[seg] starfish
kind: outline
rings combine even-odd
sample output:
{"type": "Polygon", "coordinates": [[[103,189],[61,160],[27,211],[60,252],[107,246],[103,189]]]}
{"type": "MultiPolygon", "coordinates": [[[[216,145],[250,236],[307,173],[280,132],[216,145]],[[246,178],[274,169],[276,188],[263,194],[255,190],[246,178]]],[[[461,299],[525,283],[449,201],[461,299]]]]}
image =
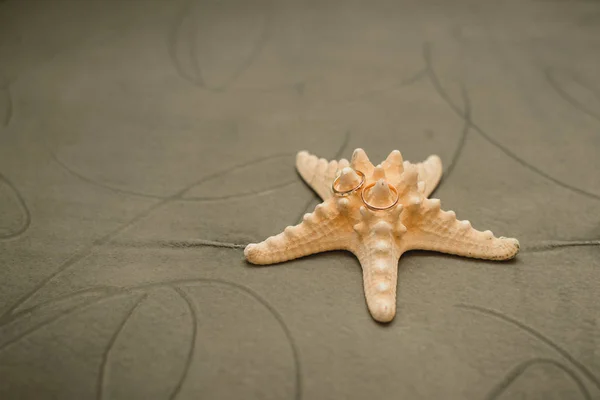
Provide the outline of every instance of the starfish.
{"type": "Polygon", "coordinates": [[[395,149],[380,165],[374,166],[361,148],[354,150],[351,160],[328,161],[303,151],[297,154],[296,167],[302,178],[323,200],[312,213],[305,214],[300,224],[286,227],[284,231],[257,244],[248,244],[244,251],[246,259],[254,265],[274,264],[321,252],[339,250],[349,251],[357,257],[362,267],[365,299],[371,316],[378,322],[390,322],[396,315],[396,294],[398,263],[402,254],[411,250],[426,250],[473,258],[492,260],[507,260],[515,257],[519,250],[519,243],[517,239],[497,237],[489,230],[482,232],[473,228],[469,221],[458,220],[454,211],[442,211],[440,200],[428,198],[440,181],[442,174],[442,162],[438,156],[432,155],[423,162],[414,164],[403,160],[401,153],[395,149]],[[335,180],[338,192],[360,187],[344,196],[339,196],[331,189],[335,180]]]}

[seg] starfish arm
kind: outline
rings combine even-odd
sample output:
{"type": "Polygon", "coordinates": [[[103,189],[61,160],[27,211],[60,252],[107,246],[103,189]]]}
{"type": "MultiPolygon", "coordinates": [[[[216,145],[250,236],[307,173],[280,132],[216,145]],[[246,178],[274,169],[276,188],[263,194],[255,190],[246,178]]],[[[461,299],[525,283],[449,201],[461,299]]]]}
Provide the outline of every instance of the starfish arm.
{"type": "Polygon", "coordinates": [[[307,184],[325,201],[333,196],[331,186],[336,176],[337,171],[349,165],[348,161],[343,159],[338,162],[334,160],[329,162],[323,158],[319,158],[305,151],[302,151],[297,154],[296,161],[296,167],[300,175],[307,184]]]}
{"type": "Polygon", "coordinates": [[[472,227],[469,221],[459,221],[453,211],[444,211],[439,208],[439,199],[425,199],[419,210],[414,211],[420,216],[412,219],[413,223],[409,227],[408,231],[403,239],[407,249],[417,250],[428,250],[467,257],[492,260],[506,260],[514,258],[518,252],[520,247],[518,240],[511,238],[495,237],[491,231],[480,232],[472,227]]]}
{"type": "Polygon", "coordinates": [[[354,242],[354,233],[350,224],[340,214],[335,205],[335,201],[332,199],[318,205],[313,213],[304,215],[303,221],[295,226],[288,226],[283,232],[271,237],[260,243],[247,245],[244,251],[245,257],[250,263],[260,265],[279,263],[320,252],[336,250],[347,250],[354,242]]]}
{"type": "Polygon", "coordinates": [[[431,155],[424,161],[420,163],[412,164],[408,163],[416,168],[419,176],[419,181],[423,181],[425,184],[423,195],[427,197],[433,192],[439,183],[441,179],[443,173],[442,166],[442,162],[439,156],[435,155],[431,155]]]}
{"type": "Polygon", "coordinates": [[[396,247],[393,251],[383,251],[383,243],[381,247],[377,247],[370,249],[363,247],[362,252],[356,254],[362,266],[364,291],[368,309],[372,316],[375,320],[383,323],[391,321],[395,317],[396,309],[396,289],[397,283],[398,263],[401,253],[396,247]]]}
{"type": "Polygon", "coordinates": [[[402,238],[407,228],[398,221],[398,217],[402,211],[402,207],[397,207],[383,216],[377,211],[370,211],[361,206],[360,213],[360,222],[353,227],[360,238],[360,245],[353,252],[359,259],[363,272],[364,293],[369,311],[375,320],[381,322],[389,322],[394,318],[396,311],[396,294],[398,261],[405,249],[402,244],[402,238]]]}

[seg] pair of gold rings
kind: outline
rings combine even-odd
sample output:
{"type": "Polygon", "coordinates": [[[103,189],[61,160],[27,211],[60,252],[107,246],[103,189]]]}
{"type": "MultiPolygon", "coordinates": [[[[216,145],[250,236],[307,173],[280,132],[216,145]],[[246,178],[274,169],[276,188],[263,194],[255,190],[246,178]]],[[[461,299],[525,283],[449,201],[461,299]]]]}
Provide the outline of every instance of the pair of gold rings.
{"type": "MultiPolygon", "coordinates": [[[[385,210],[389,209],[393,207],[398,203],[399,199],[399,195],[397,189],[392,185],[388,183],[388,186],[394,194],[395,198],[393,202],[389,205],[382,207],[375,206],[367,202],[365,198],[365,193],[375,186],[376,182],[372,182],[374,183],[369,184],[362,190],[361,194],[361,198],[366,207],[374,211],[378,211],[385,210]]],[[[354,170],[359,176],[361,180],[357,185],[350,189],[343,191],[336,188],[336,185],[339,181],[341,175],[338,175],[334,180],[332,184],[332,189],[333,193],[337,196],[348,196],[352,194],[362,188],[366,180],[365,174],[358,170],[354,170]]]]}

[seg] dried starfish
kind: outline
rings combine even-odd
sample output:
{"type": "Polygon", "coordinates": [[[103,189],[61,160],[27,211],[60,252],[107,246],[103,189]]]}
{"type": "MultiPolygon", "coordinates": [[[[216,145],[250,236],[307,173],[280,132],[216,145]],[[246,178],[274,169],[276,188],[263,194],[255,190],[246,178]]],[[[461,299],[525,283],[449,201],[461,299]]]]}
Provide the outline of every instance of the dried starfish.
{"type": "Polygon", "coordinates": [[[492,260],[506,260],[515,257],[519,250],[519,243],[516,239],[500,237],[496,238],[490,230],[483,232],[474,229],[468,221],[458,221],[454,212],[440,210],[440,200],[427,198],[438,184],[442,174],[441,158],[434,155],[421,163],[414,164],[403,160],[401,153],[395,149],[381,165],[373,166],[363,149],[355,149],[351,160],[329,161],[302,151],[297,154],[296,166],[301,176],[323,200],[312,213],[304,215],[303,221],[295,226],[288,226],[283,232],[257,244],[249,244],[243,252],[250,263],[262,265],[278,263],[320,252],[336,250],[348,250],[358,258],[363,270],[364,291],[368,308],[373,318],[380,322],[389,322],[394,318],[396,311],[396,294],[398,261],[403,253],[410,250],[427,250],[468,257],[492,260]],[[360,172],[364,175],[365,182],[358,190],[346,196],[336,196],[332,190],[334,179],[338,190],[344,191],[357,187],[362,179],[360,172]],[[365,202],[374,207],[387,208],[396,198],[398,203],[385,210],[374,210],[365,206],[365,202]]]}

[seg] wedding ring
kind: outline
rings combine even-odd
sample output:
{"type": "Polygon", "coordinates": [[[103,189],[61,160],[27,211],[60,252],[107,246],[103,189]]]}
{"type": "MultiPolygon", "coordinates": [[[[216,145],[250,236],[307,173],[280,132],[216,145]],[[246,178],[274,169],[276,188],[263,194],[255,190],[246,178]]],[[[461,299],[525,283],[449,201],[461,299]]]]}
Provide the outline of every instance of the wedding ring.
{"type": "Polygon", "coordinates": [[[389,205],[384,207],[380,207],[374,206],[368,203],[365,198],[365,192],[366,192],[376,184],[378,182],[374,182],[366,186],[361,193],[361,197],[363,202],[367,207],[368,208],[374,211],[386,210],[391,208],[393,207],[398,203],[399,199],[399,195],[397,190],[395,187],[388,183],[388,186],[395,196],[395,200],[389,205]]]}
{"type": "Polygon", "coordinates": [[[353,170],[360,176],[361,180],[356,186],[348,190],[342,191],[336,189],[336,185],[338,182],[341,176],[341,174],[336,177],[332,184],[332,189],[335,195],[342,196],[347,196],[351,194],[360,189],[363,185],[365,181],[365,176],[362,172],[358,170],[353,170]]]}

